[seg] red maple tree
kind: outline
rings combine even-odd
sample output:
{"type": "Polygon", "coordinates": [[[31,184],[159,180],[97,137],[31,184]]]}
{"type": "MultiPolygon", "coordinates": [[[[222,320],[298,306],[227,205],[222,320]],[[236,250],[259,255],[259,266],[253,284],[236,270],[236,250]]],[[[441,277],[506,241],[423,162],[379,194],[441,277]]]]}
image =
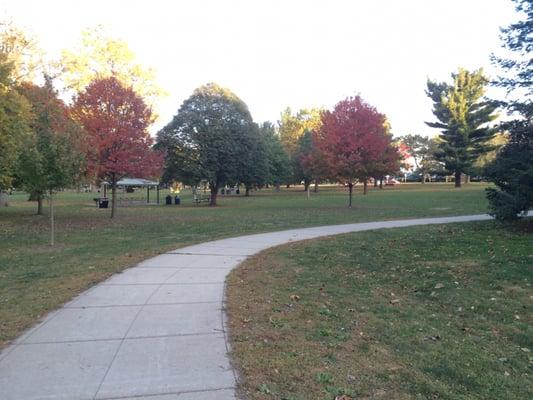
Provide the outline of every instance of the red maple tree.
{"type": "Polygon", "coordinates": [[[330,171],[330,175],[349,187],[349,208],[352,204],[353,185],[358,181],[366,182],[378,172],[383,173],[383,166],[391,161],[394,152],[391,147],[391,138],[387,132],[385,115],[378,112],[375,108],[364,101],[360,96],[346,98],[335,105],[334,111],[327,111],[322,114],[322,125],[318,133],[317,143],[326,161],[330,171]]]}
{"type": "Polygon", "coordinates": [[[140,178],[152,178],[158,176],[161,172],[163,164],[163,154],[152,149],[153,140],[148,131],[152,118],[152,113],[141,97],[130,88],[124,86],[114,77],[96,79],[90,83],[86,89],[77,96],[72,107],[72,115],[80,122],[87,132],[87,157],[89,174],[94,177],[108,182],[112,189],[112,203],[111,218],[115,216],[116,202],[116,187],[119,180],[127,176],[132,176],[140,178]]]}

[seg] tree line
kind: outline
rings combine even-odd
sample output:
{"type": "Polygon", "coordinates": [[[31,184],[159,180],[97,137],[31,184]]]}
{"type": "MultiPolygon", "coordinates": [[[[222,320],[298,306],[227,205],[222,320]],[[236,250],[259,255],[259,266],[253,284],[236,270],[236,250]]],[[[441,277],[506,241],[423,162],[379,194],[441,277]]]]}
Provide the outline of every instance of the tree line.
{"type": "Polygon", "coordinates": [[[493,56],[493,62],[501,67],[504,75],[491,82],[481,70],[460,69],[452,74],[450,82],[427,81],[426,93],[433,105],[434,120],[426,123],[440,133],[433,139],[411,134],[394,141],[386,116],[358,95],[341,100],[330,110],[320,109],[284,110],[277,124],[254,122],[247,105],[232,92],[213,83],[198,88],[183,103],[172,120],[158,132],[155,143],[147,130],[157,117],[154,109],[155,99],[165,92],[154,83],[153,70],[138,65],[127,43],[107,36],[101,28],[84,31],[78,47],[63,51],[58,61],[44,65],[37,42],[10,23],[0,23],[0,205],[6,202],[6,191],[15,186],[27,190],[38,203],[38,213],[42,213],[42,198],[81,181],[110,183],[113,195],[111,217],[115,215],[115,195],[117,181],[126,176],[153,178],[162,175],[163,182],[180,181],[190,185],[206,182],[211,192],[211,205],[216,205],[218,191],[226,185],[242,185],[247,195],[254,189],[269,186],[276,188],[303,182],[305,191],[323,181],[338,182],[347,185],[351,207],[354,183],[362,182],[364,194],[370,181],[382,181],[384,176],[397,173],[407,155],[412,156],[422,177],[437,171],[455,176],[455,185],[460,187],[462,175],[476,174],[484,176],[496,184],[487,191],[492,214],[499,218],[513,218],[525,213],[533,204],[531,101],[532,4],[530,0],[513,0],[524,18],[501,31],[506,57],[493,56]],[[508,89],[507,100],[498,102],[486,98],[486,87],[492,84],[508,89]],[[496,123],[497,110],[506,111],[505,122],[496,123]]]}
{"type": "Polygon", "coordinates": [[[386,117],[364,101],[360,96],[351,97],[339,102],[332,111],[324,110],[317,112],[300,112],[295,118],[288,109],[282,116],[278,135],[270,122],[255,124],[246,104],[231,91],[212,82],[199,88],[182,104],[173,120],[158,133],[156,148],[165,151],[166,164],[163,179],[168,182],[177,180],[193,186],[204,180],[210,188],[210,205],[216,205],[219,190],[226,185],[244,185],[247,196],[251,190],[269,185],[278,187],[282,184],[304,183],[306,191],[312,181],[330,180],[345,183],[349,188],[349,207],[352,203],[353,186],[358,180],[366,185],[371,178],[380,177],[398,171],[401,157],[389,131],[386,117]]]}

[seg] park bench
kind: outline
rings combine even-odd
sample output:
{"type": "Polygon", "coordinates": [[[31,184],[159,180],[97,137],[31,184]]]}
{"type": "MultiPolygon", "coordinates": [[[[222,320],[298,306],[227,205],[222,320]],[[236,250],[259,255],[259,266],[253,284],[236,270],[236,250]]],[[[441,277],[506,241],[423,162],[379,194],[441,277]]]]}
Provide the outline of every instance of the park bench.
{"type": "Polygon", "coordinates": [[[194,194],[193,198],[193,202],[197,205],[203,202],[209,203],[211,200],[211,195],[198,194],[194,194]]]}

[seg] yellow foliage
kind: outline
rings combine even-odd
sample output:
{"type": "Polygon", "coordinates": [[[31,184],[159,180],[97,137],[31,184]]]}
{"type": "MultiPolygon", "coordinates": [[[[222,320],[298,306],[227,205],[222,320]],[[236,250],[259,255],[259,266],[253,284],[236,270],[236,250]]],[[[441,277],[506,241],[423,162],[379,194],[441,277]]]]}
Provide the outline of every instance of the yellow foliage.
{"type": "Polygon", "coordinates": [[[66,87],[78,92],[84,89],[93,79],[113,76],[127,86],[131,86],[145,101],[149,105],[153,107],[157,100],[167,94],[155,81],[155,70],[145,67],[135,62],[135,55],[124,40],[109,37],[101,26],[91,29],[87,29],[82,32],[81,41],[74,50],[63,50],[60,62],[61,74],[66,87]]]}
{"type": "Polygon", "coordinates": [[[279,129],[280,139],[286,151],[291,155],[296,151],[299,138],[307,131],[314,131],[320,128],[321,124],[321,114],[322,110],[315,108],[299,110],[296,114],[292,114],[291,108],[287,108],[281,115],[281,119],[279,122],[279,129]]]}

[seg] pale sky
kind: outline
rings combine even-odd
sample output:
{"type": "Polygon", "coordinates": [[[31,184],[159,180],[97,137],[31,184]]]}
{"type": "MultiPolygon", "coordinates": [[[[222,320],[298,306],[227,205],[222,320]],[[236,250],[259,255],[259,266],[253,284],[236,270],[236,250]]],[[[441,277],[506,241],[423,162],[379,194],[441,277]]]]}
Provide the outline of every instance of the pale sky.
{"type": "Polygon", "coordinates": [[[500,48],[499,29],[517,18],[511,0],[327,0],[322,1],[270,0],[227,1],[115,0],[0,0],[0,17],[8,18],[37,37],[50,58],[58,57],[62,48],[71,48],[79,41],[81,29],[103,24],[112,35],[125,40],[136,54],[140,63],[156,68],[158,83],[170,94],[158,105],[160,118],[154,129],[164,126],[195,88],[208,82],[216,82],[232,90],[247,103],[256,122],[277,121],[284,108],[322,107],[331,108],[338,101],[357,93],[388,116],[395,135],[414,133],[429,135],[437,134],[423,123],[432,119],[431,103],[424,93],[426,78],[445,80],[460,66],[472,69],[483,67],[490,75],[495,73],[488,56],[500,48]]]}

